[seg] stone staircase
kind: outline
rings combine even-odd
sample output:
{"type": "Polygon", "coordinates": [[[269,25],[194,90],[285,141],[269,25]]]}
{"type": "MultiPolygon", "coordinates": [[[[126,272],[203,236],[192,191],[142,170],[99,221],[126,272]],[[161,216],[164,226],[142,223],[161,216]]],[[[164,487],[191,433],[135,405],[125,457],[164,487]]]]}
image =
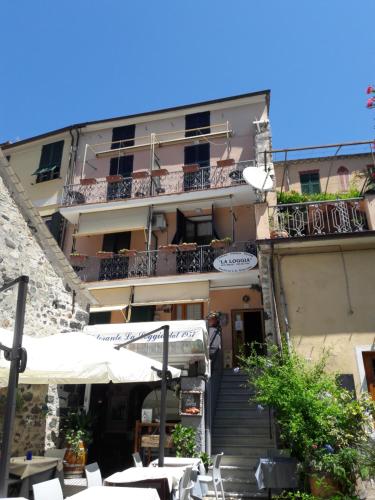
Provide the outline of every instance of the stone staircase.
{"type": "MultiPolygon", "coordinates": [[[[252,393],[246,385],[246,376],[240,373],[236,373],[231,369],[224,369],[217,403],[212,432],[212,454],[225,452],[221,463],[221,471],[226,499],[233,498],[239,499],[258,498],[267,498],[267,492],[259,492],[257,488],[254,474],[255,468],[260,457],[266,457],[269,452],[275,448],[274,428],[267,409],[258,408],[255,403],[248,403],[252,393]]],[[[211,490],[208,494],[212,496],[211,490]]]]}

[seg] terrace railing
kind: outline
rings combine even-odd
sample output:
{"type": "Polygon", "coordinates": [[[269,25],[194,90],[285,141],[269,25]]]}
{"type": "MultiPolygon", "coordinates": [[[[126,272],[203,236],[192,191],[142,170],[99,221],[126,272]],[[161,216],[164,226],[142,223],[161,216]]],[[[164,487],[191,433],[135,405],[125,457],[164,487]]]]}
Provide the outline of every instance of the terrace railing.
{"type": "Polygon", "coordinates": [[[246,166],[255,166],[255,160],[250,160],[223,166],[206,166],[188,171],[179,170],[169,171],[165,169],[160,169],[151,171],[134,171],[131,177],[112,176],[112,179],[103,178],[93,179],[91,183],[84,183],[65,185],[61,203],[62,206],[71,206],[80,204],[99,203],[120,200],[148,197],[155,197],[166,194],[175,194],[217,188],[223,188],[245,183],[241,174],[246,166]]]}
{"type": "Polygon", "coordinates": [[[354,233],[367,230],[367,222],[366,215],[362,206],[363,200],[360,198],[351,198],[353,199],[285,204],[269,207],[269,217],[271,233],[273,232],[275,237],[285,238],[290,237],[298,237],[344,233],[354,233]]]}
{"type": "Polygon", "coordinates": [[[195,250],[181,250],[177,249],[172,252],[163,249],[137,252],[133,255],[128,256],[122,255],[115,255],[109,258],[89,257],[83,262],[78,265],[73,266],[80,278],[84,281],[89,282],[105,280],[115,280],[133,278],[174,275],[190,273],[204,273],[216,271],[213,264],[215,259],[219,256],[225,253],[242,251],[256,254],[256,246],[253,240],[245,242],[239,242],[220,248],[215,248],[210,245],[197,246],[195,250]]]}

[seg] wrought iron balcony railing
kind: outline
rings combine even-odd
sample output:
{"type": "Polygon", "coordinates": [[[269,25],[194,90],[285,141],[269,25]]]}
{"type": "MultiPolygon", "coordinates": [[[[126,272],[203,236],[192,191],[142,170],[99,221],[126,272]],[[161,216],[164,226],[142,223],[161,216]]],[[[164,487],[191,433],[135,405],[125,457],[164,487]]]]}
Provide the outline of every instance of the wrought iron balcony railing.
{"type": "Polygon", "coordinates": [[[192,273],[207,273],[216,271],[213,264],[215,259],[222,254],[230,252],[248,252],[256,255],[256,244],[252,241],[246,242],[239,242],[220,248],[215,248],[210,245],[197,246],[195,250],[181,250],[177,249],[172,252],[165,249],[137,252],[133,255],[128,256],[118,255],[108,258],[88,257],[85,261],[78,265],[73,266],[79,276],[83,281],[88,282],[98,281],[173,275],[192,273]]]}
{"type": "Polygon", "coordinates": [[[216,188],[223,188],[245,183],[241,175],[246,166],[255,166],[254,160],[250,160],[223,166],[207,166],[183,172],[183,170],[169,171],[165,169],[132,173],[132,177],[120,177],[108,180],[101,178],[95,179],[90,183],[71,184],[64,187],[61,206],[71,206],[80,204],[101,203],[109,201],[149,197],[154,197],[166,194],[174,194],[216,188]]]}
{"type": "Polygon", "coordinates": [[[271,236],[280,238],[297,237],[343,233],[353,233],[367,230],[367,222],[366,215],[362,207],[363,200],[360,198],[353,198],[342,200],[326,201],[285,204],[269,207],[269,216],[271,236]]]}

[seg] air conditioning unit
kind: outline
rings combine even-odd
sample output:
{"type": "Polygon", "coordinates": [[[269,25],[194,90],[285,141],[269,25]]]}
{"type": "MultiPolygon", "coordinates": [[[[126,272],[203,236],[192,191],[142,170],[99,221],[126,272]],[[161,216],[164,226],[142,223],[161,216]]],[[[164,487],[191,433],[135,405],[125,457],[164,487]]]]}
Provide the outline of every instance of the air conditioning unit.
{"type": "Polygon", "coordinates": [[[167,225],[165,215],[161,213],[157,214],[153,214],[152,221],[152,229],[155,230],[162,230],[166,229],[167,225]]]}

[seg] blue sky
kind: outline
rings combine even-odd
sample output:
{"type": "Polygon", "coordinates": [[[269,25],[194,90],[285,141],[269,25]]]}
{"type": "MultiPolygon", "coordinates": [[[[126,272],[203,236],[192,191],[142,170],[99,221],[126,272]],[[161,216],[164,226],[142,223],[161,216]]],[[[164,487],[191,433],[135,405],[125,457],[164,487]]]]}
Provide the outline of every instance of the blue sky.
{"type": "Polygon", "coordinates": [[[135,0],[2,0],[0,40],[2,68],[0,82],[0,141],[22,139],[75,123],[153,110],[271,88],[271,120],[274,148],[370,139],[374,136],[374,110],[367,110],[365,90],[368,84],[375,83],[374,0],[206,0],[135,0]]]}

